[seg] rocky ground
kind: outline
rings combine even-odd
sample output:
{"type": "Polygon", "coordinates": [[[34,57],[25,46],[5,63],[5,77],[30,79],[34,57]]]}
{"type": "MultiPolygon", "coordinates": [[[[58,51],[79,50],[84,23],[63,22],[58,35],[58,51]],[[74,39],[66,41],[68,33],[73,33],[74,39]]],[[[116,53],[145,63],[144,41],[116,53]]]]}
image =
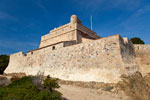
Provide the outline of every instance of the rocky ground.
{"type": "Polygon", "coordinates": [[[100,89],[96,90],[98,89],[85,88],[76,86],[68,85],[61,85],[61,87],[57,90],[59,91],[64,95],[62,96],[68,99],[66,100],[130,100],[127,98],[129,97],[125,95],[124,92],[115,93],[107,91],[101,90],[103,89],[100,89]]]}
{"type": "MultiPolygon", "coordinates": [[[[61,87],[57,90],[59,91],[63,94],[64,100],[150,100],[150,74],[147,74],[147,75],[143,77],[140,72],[138,72],[130,76],[124,75],[121,76],[122,80],[116,84],[109,84],[97,82],[79,82],[65,81],[61,80],[60,79],[59,84],[61,87]]],[[[15,74],[13,75],[4,75],[0,76],[0,85],[6,85],[10,83],[11,81],[21,77],[25,75],[19,75],[19,77],[15,74]]]]}
{"type": "Polygon", "coordinates": [[[127,75],[123,75],[121,76],[122,80],[116,84],[96,83],[98,82],[79,82],[64,81],[60,81],[61,88],[57,89],[63,94],[64,97],[68,98],[68,100],[150,100],[150,74],[147,74],[147,75],[143,77],[140,72],[137,72],[132,75],[128,76],[127,75]]]}

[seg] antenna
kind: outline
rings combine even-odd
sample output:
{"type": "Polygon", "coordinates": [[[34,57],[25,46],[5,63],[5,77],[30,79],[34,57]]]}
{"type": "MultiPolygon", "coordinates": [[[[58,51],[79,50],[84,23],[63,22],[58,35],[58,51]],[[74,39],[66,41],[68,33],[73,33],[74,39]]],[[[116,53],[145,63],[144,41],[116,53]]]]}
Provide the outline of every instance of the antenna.
{"type": "Polygon", "coordinates": [[[92,15],[91,17],[91,31],[92,29],[92,15]]]}

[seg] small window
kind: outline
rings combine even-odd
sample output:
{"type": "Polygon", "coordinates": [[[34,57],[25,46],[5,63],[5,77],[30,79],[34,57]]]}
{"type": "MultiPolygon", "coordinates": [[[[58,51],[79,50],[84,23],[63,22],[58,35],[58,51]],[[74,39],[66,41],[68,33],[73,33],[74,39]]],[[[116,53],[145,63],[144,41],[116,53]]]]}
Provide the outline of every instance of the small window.
{"type": "Polygon", "coordinates": [[[30,53],[33,54],[33,52],[30,53]]]}
{"type": "Polygon", "coordinates": [[[55,46],[54,47],[53,45],[52,50],[55,50],[55,46]]]}

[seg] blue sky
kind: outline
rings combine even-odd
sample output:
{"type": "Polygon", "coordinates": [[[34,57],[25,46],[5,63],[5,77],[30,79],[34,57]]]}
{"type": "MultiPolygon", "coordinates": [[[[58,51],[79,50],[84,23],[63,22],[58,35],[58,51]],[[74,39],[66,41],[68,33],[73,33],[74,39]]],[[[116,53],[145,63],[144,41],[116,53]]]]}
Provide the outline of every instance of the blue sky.
{"type": "Polygon", "coordinates": [[[90,16],[93,16],[93,30],[99,34],[100,36],[105,37],[116,34],[120,34],[124,37],[139,37],[144,40],[146,44],[150,44],[150,2],[149,0],[0,0],[0,54],[10,54],[22,51],[26,52],[27,51],[38,48],[40,41],[41,36],[48,33],[52,29],[60,26],[69,22],[71,15],[76,14],[82,21],[85,26],[90,27],[90,16]]]}

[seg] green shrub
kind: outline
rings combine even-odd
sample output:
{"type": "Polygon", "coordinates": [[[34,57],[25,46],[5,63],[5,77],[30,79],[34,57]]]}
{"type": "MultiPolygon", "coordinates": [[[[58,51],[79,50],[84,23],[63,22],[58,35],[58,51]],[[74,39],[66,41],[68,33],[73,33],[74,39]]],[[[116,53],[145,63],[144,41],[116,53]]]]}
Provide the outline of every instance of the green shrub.
{"type": "Polygon", "coordinates": [[[129,40],[131,40],[133,44],[145,44],[144,41],[137,37],[132,38],[129,40]]]}
{"type": "MultiPolygon", "coordinates": [[[[34,83],[33,85],[32,78],[33,77],[24,77],[20,79],[12,82],[12,83],[7,86],[1,87],[0,90],[0,100],[60,100],[61,95],[62,94],[56,91],[55,90],[51,91],[47,89],[42,89],[40,90],[34,83]]],[[[54,88],[56,87],[52,87],[50,88],[54,88]]],[[[55,84],[57,84],[56,82],[55,84]]]]}
{"type": "Polygon", "coordinates": [[[54,90],[52,94],[49,90],[43,90],[45,91],[41,91],[36,99],[37,100],[61,100],[60,97],[61,94],[59,92],[55,91],[54,90]]]}
{"type": "Polygon", "coordinates": [[[3,74],[4,71],[8,65],[9,61],[9,56],[5,55],[0,55],[0,74],[3,74]]]}
{"type": "Polygon", "coordinates": [[[55,88],[59,88],[60,87],[57,83],[58,79],[53,79],[49,76],[46,76],[48,77],[44,80],[43,87],[51,91],[52,92],[55,88]]]}
{"type": "Polygon", "coordinates": [[[113,86],[109,86],[104,89],[106,91],[111,91],[114,87],[113,86]]]}

